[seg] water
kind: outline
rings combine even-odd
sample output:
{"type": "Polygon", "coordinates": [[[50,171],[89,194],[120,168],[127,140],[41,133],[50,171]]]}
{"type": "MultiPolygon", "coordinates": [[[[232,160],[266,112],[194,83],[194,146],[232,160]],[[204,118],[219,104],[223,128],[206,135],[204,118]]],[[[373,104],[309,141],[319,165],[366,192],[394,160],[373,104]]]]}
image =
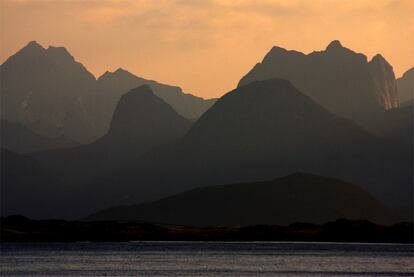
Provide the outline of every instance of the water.
{"type": "Polygon", "coordinates": [[[320,243],[241,242],[127,242],[123,243],[5,243],[1,244],[1,254],[0,267],[2,276],[127,276],[286,276],[414,276],[414,245],[384,244],[354,244],[320,243]]]}

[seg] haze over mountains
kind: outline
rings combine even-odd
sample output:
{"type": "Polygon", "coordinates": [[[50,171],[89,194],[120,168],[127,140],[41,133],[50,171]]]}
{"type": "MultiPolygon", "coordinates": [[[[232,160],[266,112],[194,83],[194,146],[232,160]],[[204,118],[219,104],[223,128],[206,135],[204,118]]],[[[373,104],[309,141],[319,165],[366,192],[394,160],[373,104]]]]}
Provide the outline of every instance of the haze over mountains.
{"type": "Polygon", "coordinates": [[[106,133],[116,105],[121,96],[131,89],[144,84],[150,85],[155,93],[176,109],[179,113],[188,118],[195,119],[211,106],[214,100],[207,100],[184,93],[179,87],[166,85],[138,77],[124,70],[120,69],[112,73],[107,72],[97,80],[85,67],[74,59],[64,47],[50,47],[46,49],[37,43],[33,41],[5,61],[0,68],[0,73],[2,77],[1,96],[1,118],[21,124],[37,133],[53,137],[60,136],[82,143],[92,142],[106,133]]]}
{"type": "Polygon", "coordinates": [[[289,81],[278,79],[270,79],[265,81],[254,82],[230,92],[218,100],[192,127],[182,139],[173,144],[155,149],[128,165],[118,172],[112,172],[91,186],[92,191],[100,187],[107,188],[117,184],[117,191],[106,195],[103,190],[99,196],[108,205],[119,203],[126,198],[130,201],[147,201],[203,185],[231,183],[274,179],[274,176],[284,176],[296,171],[311,172],[315,174],[334,177],[358,184],[375,197],[392,208],[409,213],[411,209],[412,197],[412,154],[405,145],[376,137],[363,130],[353,122],[334,115],[297,90],[289,81]]]}
{"type": "Polygon", "coordinates": [[[401,103],[406,103],[410,102],[412,103],[414,99],[414,67],[406,71],[402,76],[402,77],[397,79],[397,85],[399,93],[401,103]]]}
{"type": "Polygon", "coordinates": [[[122,96],[116,108],[107,134],[93,143],[69,149],[60,149],[38,153],[33,155],[46,167],[50,169],[54,178],[61,179],[63,183],[70,187],[78,187],[110,171],[119,166],[128,162],[155,147],[175,140],[185,135],[191,125],[191,121],[181,116],[170,106],[154,94],[149,86],[143,85],[128,92],[122,96]]]}
{"type": "MultiPolygon", "coordinates": [[[[398,95],[401,83],[396,81],[392,68],[382,56],[377,54],[369,63],[365,56],[343,47],[338,41],[333,41],[324,51],[305,54],[274,47],[259,64],[240,80],[239,86],[216,101],[203,99],[183,93],[181,89],[140,78],[120,69],[112,73],[108,72],[81,89],[72,88],[89,74],[86,70],[78,70],[67,79],[56,75],[82,67],[62,49],[44,48],[32,43],[5,62],[1,67],[2,78],[9,79],[0,93],[6,109],[1,117],[21,124],[43,134],[64,136],[84,143],[84,145],[20,155],[6,150],[2,156],[2,188],[13,193],[2,194],[2,213],[6,214],[14,211],[36,217],[57,216],[71,218],[83,217],[103,208],[149,202],[198,187],[249,182],[260,196],[270,194],[273,201],[280,202],[285,194],[308,194],[307,177],[300,181],[295,190],[282,181],[277,189],[281,194],[257,183],[300,172],[332,177],[350,183],[337,186],[337,181],[331,181],[332,187],[318,186],[319,182],[311,182],[315,189],[306,201],[299,197],[298,203],[272,203],[272,209],[287,211],[273,214],[260,207],[259,201],[252,201],[252,214],[243,207],[239,224],[253,223],[252,218],[266,218],[265,222],[286,222],[302,218],[317,222],[341,215],[357,218],[364,215],[377,222],[411,218],[413,209],[413,180],[412,105],[400,107],[398,95]],[[335,198],[339,203],[328,202],[345,185],[347,196],[335,198]],[[72,87],[56,92],[60,81],[70,83],[72,87]],[[309,214],[305,207],[312,198],[315,212],[309,214]],[[338,206],[334,204],[346,203],[346,199],[355,199],[354,206],[338,206]],[[49,209],[36,208],[39,201],[49,209]],[[26,80],[24,76],[33,71],[38,71],[26,80]],[[23,179],[18,173],[33,177],[23,179]],[[49,106],[41,109],[41,102],[49,106]],[[36,187],[36,195],[29,194],[36,187]],[[362,192],[350,184],[358,186],[362,192]]],[[[223,202],[218,202],[215,210],[210,215],[205,200],[184,196],[182,203],[174,202],[168,209],[188,210],[188,214],[176,216],[174,220],[191,224],[219,224],[235,217],[223,202]],[[196,209],[207,218],[216,218],[222,209],[222,219],[203,222],[193,217],[196,212],[190,209],[192,201],[201,205],[196,209]]],[[[152,220],[165,218],[152,204],[124,211],[131,218],[140,219],[141,214],[152,220]],[[142,213],[143,207],[150,209],[142,213]]],[[[232,203],[245,207],[247,199],[236,188],[232,203]]],[[[213,189],[212,200],[221,198],[222,189],[213,189]]],[[[210,195],[208,188],[200,190],[210,195]]],[[[123,212],[118,214],[121,220],[123,212]]]]}
{"type": "Polygon", "coordinates": [[[53,149],[62,148],[72,147],[77,145],[77,143],[63,137],[56,137],[52,138],[44,135],[40,135],[30,130],[19,123],[12,123],[6,120],[1,120],[0,122],[1,130],[0,135],[1,147],[12,151],[18,153],[26,153],[35,152],[53,149]]]}
{"type": "Polygon", "coordinates": [[[121,206],[100,211],[88,217],[89,220],[117,220],[150,222],[192,226],[238,226],[261,225],[287,225],[293,222],[306,222],[321,223],[342,218],[359,219],[363,218],[377,223],[388,224],[398,219],[394,214],[365,192],[356,186],[329,178],[300,173],[296,173],[289,176],[265,182],[259,182],[214,186],[199,188],[149,203],[131,206],[121,206]],[[350,201],[354,205],[349,205],[350,201]],[[361,205],[365,209],[360,209],[361,205]]]}
{"type": "Polygon", "coordinates": [[[342,46],[339,41],[332,41],[324,51],[313,52],[307,55],[296,51],[291,51],[278,47],[273,47],[269,53],[265,56],[262,62],[258,64],[240,80],[239,87],[256,80],[263,80],[271,78],[284,78],[291,81],[301,91],[332,112],[344,117],[358,121],[365,120],[365,117],[382,110],[399,106],[398,93],[396,89],[395,78],[392,68],[382,56],[378,55],[368,62],[367,57],[342,46]]]}

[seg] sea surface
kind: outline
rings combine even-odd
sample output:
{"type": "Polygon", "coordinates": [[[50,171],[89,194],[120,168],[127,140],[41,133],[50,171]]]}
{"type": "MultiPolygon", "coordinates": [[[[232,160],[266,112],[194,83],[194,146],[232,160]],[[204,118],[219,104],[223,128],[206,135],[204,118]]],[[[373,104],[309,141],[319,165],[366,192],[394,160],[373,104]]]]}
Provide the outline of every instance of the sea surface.
{"type": "Polygon", "coordinates": [[[78,243],[1,243],[0,276],[414,276],[414,246],[397,244],[357,244],[323,243],[267,242],[133,242],[107,243],[82,242],[78,243]]]}

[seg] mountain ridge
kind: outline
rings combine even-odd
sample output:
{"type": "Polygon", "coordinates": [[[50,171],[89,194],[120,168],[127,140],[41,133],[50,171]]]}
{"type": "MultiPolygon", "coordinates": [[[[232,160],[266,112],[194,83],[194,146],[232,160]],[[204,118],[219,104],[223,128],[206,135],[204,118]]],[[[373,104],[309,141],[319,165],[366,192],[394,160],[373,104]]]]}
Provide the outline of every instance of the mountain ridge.
{"type": "Polygon", "coordinates": [[[190,190],[152,202],[129,206],[124,206],[109,208],[90,215],[87,219],[92,220],[141,221],[154,223],[173,224],[188,226],[232,226],[288,224],[295,222],[321,223],[327,220],[334,220],[341,218],[369,220],[378,223],[390,223],[400,220],[393,213],[385,208],[367,193],[353,185],[335,179],[303,173],[296,173],[269,181],[209,186],[190,190]],[[354,205],[348,205],[350,200],[354,205]]]}

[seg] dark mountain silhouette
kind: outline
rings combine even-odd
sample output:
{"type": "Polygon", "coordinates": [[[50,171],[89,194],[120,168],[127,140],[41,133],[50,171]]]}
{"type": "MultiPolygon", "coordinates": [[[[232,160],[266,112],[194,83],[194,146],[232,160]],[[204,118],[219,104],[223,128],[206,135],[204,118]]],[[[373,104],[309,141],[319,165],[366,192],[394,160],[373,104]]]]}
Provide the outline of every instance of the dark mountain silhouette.
{"type": "Polygon", "coordinates": [[[369,118],[365,122],[366,129],[372,133],[376,135],[387,139],[392,140],[398,143],[403,143],[406,147],[406,151],[409,153],[413,153],[413,147],[414,139],[413,141],[414,123],[414,103],[407,103],[397,108],[386,110],[380,113],[374,114],[369,118]]]}
{"type": "Polygon", "coordinates": [[[77,145],[77,143],[71,140],[61,137],[51,138],[41,135],[37,134],[18,123],[13,123],[6,120],[1,120],[0,125],[0,136],[1,148],[7,149],[19,153],[25,153],[42,151],[52,149],[69,147],[73,147],[77,145]]]}
{"type": "Polygon", "coordinates": [[[46,49],[35,42],[30,42],[29,44],[5,61],[0,68],[0,74],[2,79],[1,90],[1,118],[14,122],[18,122],[38,133],[52,137],[63,136],[80,142],[91,141],[93,137],[91,118],[87,115],[95,89],[95,77],[90,73],[79,63],[62,47],[50,47],[46,49]]]}
{"type": "Polygon", "coordinates": [[[177,113],[172,107],[163,100],[155,95],[149,85],[143,85],[129,91],[122,96],[113,115],[112,121],[107,135],[98,141],[98,143],[104,143],[119,148],[125,148],[128,152],[132,149],[137,150],[137,147],[142,148],[139,152],[145,151],[150,148],[184,136],[190,127],[191,122],[177,113]]]}
{"type": "Polygon", "coordinates": [[[347,118],[355,120],[359,123],[361,119],[365,119],[367,115],[379,112],[385,108],[398,107],[398,100],[395,88],[395,79],[392,69],[383,57],[378,55],[368,63],[366,57],[342,46],[339,41],[333,41],[327,47],[325,51],[313,52],[307,55],[296,51],[289,51],[279,47],[273,47],[270,52],[266,55],[261,63],[256,64],[239,82],[239,87],[256,80],[265,80],[271,78],[283,78],[289,80],[301,91],[309,96],[318,103],[334,113],[347,118]]]}
{"type": "Polygon", "coordinates": [[[128,91],[134,88],[145,84],[150,86],[155,95],[159,97],[174,108],[179,114],[189,119],[195,119],[199,117],[214,103],[215,99],[206,100],[183,92],[179,87],[162,84],[155,81],[144,79],[134,75],[127,71],[120,68],[114,72],[107,72],[97,79],[97,88],[98,92],[97,97],[98,106],[101,110],[96,114],[100,117],[97,121],[100,131],[105,133],[108,130],[109,122],[116,105],[123,94],[128,91]]]}
{"type": "Polygon", "coordinates": [[[265,180],[299,171],[333,177],[357,184],[388,206],[408,215],[412,212],[412,155],[403,145],[371,135],[349,120],[344,119],[331,113],[300,92],[288,81],[280,79],[271,79],[264,81],[253,82],[228,93],[218,100],[193,126],[184,138],[176,142],[153,150],[118,171],[108,172],[86,188],[83,194],[89,205],[104,207],[142,202],[156,199],[199,186],[252,181],[265,180]],[[98,197],[94,193],[98,188],[100,192],[98,197]],[[89,202],[93,194],[95,203],[89,202]]]}
{"type": "Polygon", "coordinates": [[[411,101],[411,103],[414,99],[414,67],[404,73],[403,76],[397,79],[397,84],[400,100],[402,102],[407,102],[411,101]]]}
{"type": "MultiPolygon", "coordinates": [[[[22,213],[33,218],[43,218],[48,217],[61,216],[63,212],[59,208],[61,199],[65,197],[62,193],[57,181],[51,177],[43,167],[33,158],[15,153],[5,149],[1,149],[0,161],[1,199],[1,215],[20,214],[22,213]]],[[[70,207],[65,208],[70,210],[70,207]]]]}
{"type": "Polygon", "coordinates": [[[154,147],[170,142],[184,136],[190,127],[191,122],[178,114],[172,107],[153,94],[149,86],[143,85],[130,91],[121,97],[114,113],[110,128],[107,134],[93,143],[73,148],[50,151],[34,154],[36,158],[58,178],[70,188],[81,188],[85,183],[90,181],[102,174],[126,163],[154,147]]]}
{"type": "Polygon", "coordinates": [[[225,226],[272,225],[276,224],[285,225],[297,222],[322,223],[340,218],[355,219],[364,219],[379,223],[391,223],[399,219],[395,215],[367,193],[356,186],[335,179],[300,173],[296,173],[273,181],[214,186],[199,188],[153,202],[131,206],[123,206],[106,209],[90,216],[88,220],[108,220],[139,221],[174,224],[190,226],[225,226]]]}
{"type": "Polygon", "coordinates": [[[163,84],[141,78],[121,69],[113,73],[107,72],[97,80],[85,67],[74,59],[64,47],[50,47],[46,49],[37,43],[33,41],[4,62],[0,68],[1,82],[1,118],[13,122],[17,122],[37,133],[51,137],[63,136],[81,143],[90,143],[102,136],[108,131],[109,124],[118,101],[123,94],[134,88],[144,84],[150,85],[156,94],[185,117],[193,119],[198,117],[211,106],[214,100],[207,100],[182,92],[181,88],[163,84]]]}

